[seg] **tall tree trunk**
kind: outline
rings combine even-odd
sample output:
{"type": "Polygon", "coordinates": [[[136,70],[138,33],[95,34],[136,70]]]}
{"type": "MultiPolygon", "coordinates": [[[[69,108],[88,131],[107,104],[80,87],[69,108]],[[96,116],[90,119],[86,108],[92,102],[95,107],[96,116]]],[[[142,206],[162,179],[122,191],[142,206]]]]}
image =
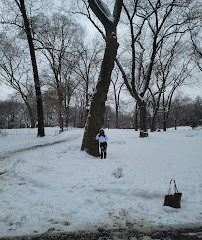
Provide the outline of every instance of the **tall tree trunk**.
{"type": "Polygon", "coordinates": [[[175,118],[174,122],[175,130],[177,130],[177,120],[175,118]]]}
{"type": "Polygon", "coordinates": [[[135,131],[138,131],[138,116],[139,110],[138,105],[136,102],[135,112],[134,121],[134,125],[135,131]]]}
{"type": "Polygon", "coordinates": [[[119,107],[117,102],[116,104],[116,127],[118,130],[119,126],[119,107]]]}
{"type": "Polygon", "coordinates": [[[157,131],[156,130],[156,116],[152,116],[151,121],[151,132],[157,131]]]}
{"type": "Polygon", "coordinates": [[[93,96],[90,109],[90,112],[88,116],[85,128],[81,150],[85,150],[89,154],[95,156],[99,156],[99,150],[97,142],[95,139],[96,134],[97,134],[100,127],[102,127],[104,122],[105,104],[111,79],[111,74],[114,67],[114,62],[116,58],[118,46],[116,31],[117,25],[119,21],[122,7],[123,5],[123,0],[115,0],[113,15],[111,15],[110,11],[107,6],[101,1],[92,0],[88,0],[90,7],[94,13],[98,18],[105,28],[106,34],[105,41],[106,39],[106,44],[104,56],[102,63],[97,85],[96,90],[93,96]]]}
{"type": "Polygon", "coordinates": [[[143,100],[143,102],[141,102],[140,111],[140,137],[148,137],[147,126],[147,113],[146,108],[146,104],[143,100]]]}
{"type": "Polygon", "coordinates": [[[29,46],[30,53],[32,65],[34,79],[36,96],[37,106],[37,111],[38,129],[38,135],[36,136],[41,136],[41,137],[45,136],[44,127],[44,120],[43,107],[41,91],[39,78],[37,64],[36,59],[34,46],[30,28],[29,21],[27,17],[26,9],[25,7],[24,0],[20,0],[20,4],[16,2],[17,3],[20,10],[21,11],[24,22],[27,38],[29,46]]]}
{"type": "Polygon", "coordinates": [[[58,121],[59,119],[59,125],[61,130],[63,127],[63,117],[64,119],[63,112],[63,108],[61,100],[59,99],[58,103],[59,101],[59,117],[58,121]]]}
{"type": "Polygon", "coordinates": [[[89,106],[90,108],[89,103],[89,93],[88,95],[89,87],[89,80],[87,75],[86,87],[85,92],[86,90],[85,103],[85,123],[86,123],[89,112],[89,106]]]}
{"type": "Polygon", "coordinates": [[[69,103],[65,108],[65,127],[69,128],[68,127],[69,125],[69,113],[70,109],[69,108],[69,103]]]}
{"type": "Polygon", "coordinates": [[[167,123],[166,118],[165,103],[165,91],[163,91],[163,131],[166,131],[166,127],[167,123]]]}
{"type": "Polygon", "coordinates": [[[111,31],[107,33],[106,46],[104,56],[101,67],[101,69],[98,81],[96,88],[96,90],[91,103],[90,113],[87,120],[84,135],[81,149],[84,150],[91,155],[95,156],[99,156],[99,151],[97,142],[95,139],[95,137],[98,132],[99,128],[101,128],[102,127],[104,122],[105,104],[107,97],[109,86],[110,84],[111,74],[114,67],[114,62],[116,57],[118,46],[117,40],[115,35],[115,29],[111,29],[111,31]]]}
{"type": "Polygon", "coordinates": [[[57,69],[54,69],[54,73],[56,84],[57,93],[58,97],[59,113],[59,123],[60,129],[62,129],[63,132],[63,117],[64,119],[63,112],[64,112],[63,109],[63,94],[60,81],[58,76],[58,72],[57,69]]]}
{"type": "Polygon", "coordinates": [[[163,131],[166,131],[167,127],[167,119],[165,110],[164,108],[163,119],[163,131]]]}

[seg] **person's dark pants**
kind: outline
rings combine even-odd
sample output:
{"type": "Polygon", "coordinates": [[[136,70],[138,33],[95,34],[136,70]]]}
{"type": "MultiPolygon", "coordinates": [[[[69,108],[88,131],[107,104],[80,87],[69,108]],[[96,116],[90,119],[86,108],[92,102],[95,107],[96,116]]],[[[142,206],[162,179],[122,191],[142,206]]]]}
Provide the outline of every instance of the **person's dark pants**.
{"type": "Polygon", "coordinates": [[[103,157],[103,155],[105,159],[106,157],[107,143],[108,142],[102,142],[104,143],[100,143],[101,155],[101,160],[103,157]]]}

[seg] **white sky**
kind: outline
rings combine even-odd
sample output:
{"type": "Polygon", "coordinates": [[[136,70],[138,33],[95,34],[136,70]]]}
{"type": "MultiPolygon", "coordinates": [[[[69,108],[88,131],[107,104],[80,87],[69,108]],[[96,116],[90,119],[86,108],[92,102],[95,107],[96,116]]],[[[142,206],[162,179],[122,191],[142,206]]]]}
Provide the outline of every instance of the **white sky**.
{"type": "Polygon", "coordinates": [[[15,91],[11,88],[3,84],[1,84],[0,87],[0,101],[3,101],[9,98],[9,95],[14,93],[15,91]]]}

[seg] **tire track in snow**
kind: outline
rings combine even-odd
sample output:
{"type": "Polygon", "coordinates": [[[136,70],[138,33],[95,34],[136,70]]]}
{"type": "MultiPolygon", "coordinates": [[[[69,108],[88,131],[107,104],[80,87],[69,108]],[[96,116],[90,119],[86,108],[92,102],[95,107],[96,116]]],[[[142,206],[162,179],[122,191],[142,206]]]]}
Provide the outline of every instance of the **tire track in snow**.
{"type": "Polygon", "coordinates": [[[79,138],[82,135],[80,134],[74,134],[76,135],[72,135],[65,139],[56,141],[43,144],[40,144],[28,147],[22,148],[12,151],[6,152],[2,154],[0,154],[0,161],[4,160],[4,159],[12,157],[14,155],[22,152],[22,153],[33,150],[37,149],[51,146],[62,143],[66,142],[70,142],[75,140],[79,138]]]}

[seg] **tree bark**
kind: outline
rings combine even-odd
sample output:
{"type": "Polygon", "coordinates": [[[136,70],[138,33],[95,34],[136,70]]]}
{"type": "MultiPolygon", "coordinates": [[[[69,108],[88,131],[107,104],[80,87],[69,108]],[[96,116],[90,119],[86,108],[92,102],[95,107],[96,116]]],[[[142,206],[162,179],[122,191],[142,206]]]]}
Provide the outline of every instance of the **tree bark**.
{"type": "Polygon", "coordinates": [[[174,123],[175,129],[176,131],[177,129],[177,121],[176,118],[174,122],[176,123],[174,123]]]}
{"type": "Polygon", "coordinates": [[[63,95],[60,84],[58,78],[59,77],[56,77],[56,81],[57,91],[58,97],[59,113],[59,124],[61,129],[62,129],[63,123],[63,116],[64,118],[63,114],[64,110],[63,112],[63,95]]]}
{"type": "Polygon", "coordinates": [[[29,47],[32,65],[34,79],[36,96],[37,104],[37,112],[38,128],[38,132],[37,136],[43,137],[44,135],[45,137],[44,126],[44,120],[43,107],[41,91],[39,78],[37,64],[36,59],[34,46],[33,41],[33,39],[31,35],[31,31],[30,26],[25,7],[24,0],[20,0],[20,4],[16,1],[20,10],[21,11],[24,22],[25,28],[26,33],[29,47]]]}
{"type": "Polygon", "coordinates": [[[119,107],[117,103],[116,104],[116,127],[118,130],[119,126],[119,107]]]}
{"type": "Polygon", "coordinates": [[[156,115],[152,116],[151,121],[151,132],[157,131],[156,130],[156,116],[154,116],[156,115]]]}
{"type": "Polygon", "coordinates": [[[138,118],[139,108],[137,102],[136,105],[135,112],[134,121],[134,125],[135,131],[138,131],[138,118]]]}
{"type": "Polygon", "coordinates": [[[147,113],[146,108],[146,104],[143,100],[143,102],[141,102],[140,111],[140,137],[148,137],[147,126],[147,113]]]}
{"type": "Polygon", "coordinates": [[[163,131],[166,131],[167,129],[167,118],[166,113],[164,110],[163,117],[163,131]]]}

